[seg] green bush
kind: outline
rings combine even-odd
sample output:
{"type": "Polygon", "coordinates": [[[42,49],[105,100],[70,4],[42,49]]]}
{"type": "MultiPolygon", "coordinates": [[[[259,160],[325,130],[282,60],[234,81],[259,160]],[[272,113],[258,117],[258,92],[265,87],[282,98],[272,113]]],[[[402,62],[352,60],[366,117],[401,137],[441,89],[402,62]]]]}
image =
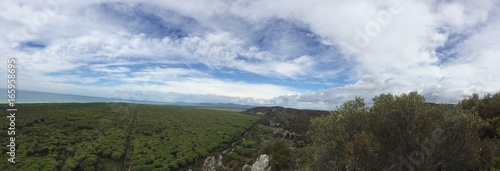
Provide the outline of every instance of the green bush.
{"type": "Polygon", "coordinates": [[[45,167],[40,170],[42,171],[52,171],[55,169],[52,167],[45,167]]]}
{"type": "Polygon", "coordinates": [[[239,168],[240,163],[236,160],[231,160],[231,161],[227,163],[227,167],[230,169],[235,170],[239,168]]]}
{"type": "Polygon", "coordinates": [[[176,160],[177,164],[180,166],[186,166],[187,164],[186,160],[184,159],[186,158],[180,158],[176,160]]]}
{"type": "Polygon", "coordinates": [[[119,165],[117,165],[114,163],[113,163],[109,160],[105,161],[101,161],[97,163],[96,170],[101,171],[112,171],[119,170],[121,169],[119,165]]]}
{"type": "Polygon", "coordinates": [[[256,151],[256,149],[252,148],[248,148],[242,147],[244,148],[239,148],[238,151],[239,154],[245,156],[250,157],[254,156],[254,155],[256,151]]]}
{"type": "Polygon", "coordinates": [[[85,166],[84,171],[95,171],[96,170],[94,166],[87,166],[89,167],[86,167],[85,166]]]}
{"type": "Polygon", "coordinates": [[[491,169],[494,170],[499,170],[500,168],[500,156],[498,157],[494,157],[496,158],[491,159],[491,169]]]}
{"type": "Polygon", "coordinates": [[[482,127],[481,134],[481,138],[500,138],[500,92],[492,95],[490,94],[485,95],[481,100],[478,94],[474,94],[470,97],[461,101],[459,104],[463,109],[469,110],[473,112],[477,112],[480,117],[488,121],[488,125],[482,127]]]}
{"type": "Polygon", "coordinates": [[[166,168],[155,168],[151,171],[170,171],[170,169],[166,168]]]}
{"type": "Polygon", "coordinates": [[[177,163],[177,162],[174,161],[174,162],[169,163],[168,166],[171,170],[177,170],[179,167],[177,163]]]}
{"type": "Polygon", "coordinates": [[[137,166],[133,166],[132,168],[132,171],[149,171],[153,170],[154,167],[151,165],[141,165],[137,166]]]}
{"type": "Polygon", "coordinates": [[[32,170],[40,170],[40,165],[36,163],[35,163],[31,165],[30,168],[32,170]]]}
{"type": "Polygon", "coordinates": [[[84,168],[88,167],[89,166],[93,166],[97,161],[97,159],[93,157],[89,157],[85,159],[80,165],[84,168]]]}
{"type": "Polygon", "coordinates": [[[476,114],[457,107],[452,107],[445,105],[430,106],[421,95],[414,92],[397,96],[389,94],[383,94],[374,98],[374,103],[372,107],[366,107],[363,99],[359,98],[346,102],[328,116],[312,119],[308,134],[313,141],[311,155],[314,161],[310,166],[313,170],[342,170],[346,168],[357,170],[413,169],[418,170],[475,170],[479,165],[480,148],[481,141],[478,135],[479,130],[486,123],[476,114]]]}
{"type": "Polygon", "coordinates": [[[262,153],[269,155],[271,159],[270,160],[270,164],[271,168],[278,170],[285,170],[289,168],[291,166],[292,162],[291,152],[290,148],[291,148],[285,141],[281,140],[278,140],[273,142],[266,145],[263,149],[262,153]]]}
{"type": "Polygon", "coordinates": [[[67,163],[69,164],[65,164],[62,168],[62,171],[71,171],[75,169],[77,167],[73,164],[67,163]]]}
{"type": "Polygon", "coordinates": [[[117,160],[118,160],[122,157],[123,153],[119,152],[113,152],[111,156],[112,159],[117,160]]]}

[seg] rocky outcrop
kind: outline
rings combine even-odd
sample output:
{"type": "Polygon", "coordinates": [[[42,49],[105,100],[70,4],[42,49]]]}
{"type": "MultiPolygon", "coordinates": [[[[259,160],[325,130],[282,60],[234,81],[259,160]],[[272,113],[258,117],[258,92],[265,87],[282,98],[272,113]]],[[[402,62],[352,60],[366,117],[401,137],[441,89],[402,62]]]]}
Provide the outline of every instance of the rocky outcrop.
{"type": "Polygon", "coordinates": [[[285,109],[285,108],[277,106],[273,107],[257,107],[250,109],[246,110],[244,113],[248,114],[257,115],[266,115],[281,114],[285,109]]]}
{"type": "Polygon", "coordinates": [[[299,134],[296,133],[292,131],[286,130],[282,128],[273,128],[273,133],[276,137],[276,135],[281,136],[284,138],[294,138],[299,137],[299,134]]]}
{"type": "Polygon", "coordinates": [[[251,166],[247,164],[246,164],[242,167],[242,171],[251,171],[252,167],[253,166],[251,166]]]}
{"type": "MultiPolygon", "coordinates": [[[[269,163],[270,157],[265,154],[264,154],[257,158],[256,162],[252,165],[251,166],[247,164],[242,167],[242,171],[271,171],[271,166],[270,168],[269,163]]],[[[206,158],[202,167],[202,171],[207,171],[228,170],[228,168],[223,165],[222,162],[222,157],[220,154],[216,160],[216,156],[210,156],[206,158]]]]}
{"type": "Polygon", "coordinates": [[[276,122],[276,121],[270,119],[269,122],[269,126],[273,126],[272,127],[276,126],[276,127],[281,125],[281,123],[280,122],[276,122]]]}
{"type": "Polygon", "coordinates": [[[257,161],[252,165],[251,170],[252,171],[270,171],[271,169],[271,167],[269,165],[269,155],[268,157],[265,153],[258,158],[257,157],[257,161]]]}
{"type": "Polygon", "coordinates": [[[267,116],[266,121],[263,122],[263,124],[268,126],[275,127],[280,127],[290,131],[292,131],[299,135],[304,135],[309,127],[310,119],[321,116],[329,115],[329,111],[313,110],[305,110],[275,106],[276,107],[256,107],[243,112],[247,114],[258,115],[262,115],[267,116]]]}
{"type": "Polygon", "coordinates": [[[222,165],[222,155],[219,155],[218,159],[217,160],[214,156],[210,156],[205,159],[202,169],[202,171],[214,171],[222,169],[226,170],[226,167],[222,165]]]}

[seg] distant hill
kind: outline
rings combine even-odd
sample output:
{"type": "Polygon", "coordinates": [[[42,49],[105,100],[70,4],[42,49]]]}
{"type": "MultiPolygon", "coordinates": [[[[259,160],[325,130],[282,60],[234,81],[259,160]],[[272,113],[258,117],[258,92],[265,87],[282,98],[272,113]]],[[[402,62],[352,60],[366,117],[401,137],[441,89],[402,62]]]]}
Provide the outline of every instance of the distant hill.
{"type": "Polygon", "coordinates": [[[231,103],[196,103],[196,105],[200,106],[215,107],[230,108],[243,109],[247,109],[255,107],[255,106],[248,105],[244,105],[231,103]]]}
{"type": "Polygon", "coordinates": [[[266,115],[285,114],[304,114],[319,115],[328,114],[329,112],[330,111],[318,110],[299,109],[291,108],[286,108],[279,106],[275,106],[271,107],[255,107],[247,110],[243,113],[249,114],[260,115],[266,115]]]}
{"type": "Polygon", "coordinates": [[[232,103],[196,103],[180,102],[176,102],[172,104],[175,105],[190,106],[194,106],[211,107],[222,108],[239,109],[249,109],[255,107],[255,106],[248,105],[244,105],[232,103]]]}

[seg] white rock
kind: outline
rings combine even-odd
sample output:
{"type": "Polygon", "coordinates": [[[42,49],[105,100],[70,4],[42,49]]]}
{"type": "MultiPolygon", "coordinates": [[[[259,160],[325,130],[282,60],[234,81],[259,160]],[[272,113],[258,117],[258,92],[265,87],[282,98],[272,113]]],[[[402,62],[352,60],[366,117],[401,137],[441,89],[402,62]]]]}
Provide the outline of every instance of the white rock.
{"type": "Polygon", "coordinates": [[[271,167],[269,165],[269,156],[268,156],[265,154],[261,155],[260,157],[256,159],[258,160],[252,165],[251,171],[270,171],[271,169],[271,167]]]}

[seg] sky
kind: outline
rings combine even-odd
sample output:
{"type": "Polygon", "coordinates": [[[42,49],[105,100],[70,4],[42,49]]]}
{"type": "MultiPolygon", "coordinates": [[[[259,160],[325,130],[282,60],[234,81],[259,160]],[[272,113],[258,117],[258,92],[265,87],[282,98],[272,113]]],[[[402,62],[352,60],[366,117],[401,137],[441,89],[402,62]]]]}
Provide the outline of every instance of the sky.
{"type": "Polygon", "coordinates": [[[57,0],[40,1],[34,0],[2,1],[0,7],[0,61],[5,61],[0,70],[0,75],[7,75],[7,60],[15,57],[17,70],[17,89],[113,98],[168,102],[190,102],[229,103],[331,110],[346,101],[362,96],[369,104],[372,98],[382,93],[400,94],[415,91],[425,96],[428,101],[438,103],[455,103],[475,92],[481,95],[500,91],[500,1],[492,0],[384,0],[378,1],[364,0],[188,0],[140,1],[136,0],[118,1],[95,0],[81,1],[57,0]]]}

